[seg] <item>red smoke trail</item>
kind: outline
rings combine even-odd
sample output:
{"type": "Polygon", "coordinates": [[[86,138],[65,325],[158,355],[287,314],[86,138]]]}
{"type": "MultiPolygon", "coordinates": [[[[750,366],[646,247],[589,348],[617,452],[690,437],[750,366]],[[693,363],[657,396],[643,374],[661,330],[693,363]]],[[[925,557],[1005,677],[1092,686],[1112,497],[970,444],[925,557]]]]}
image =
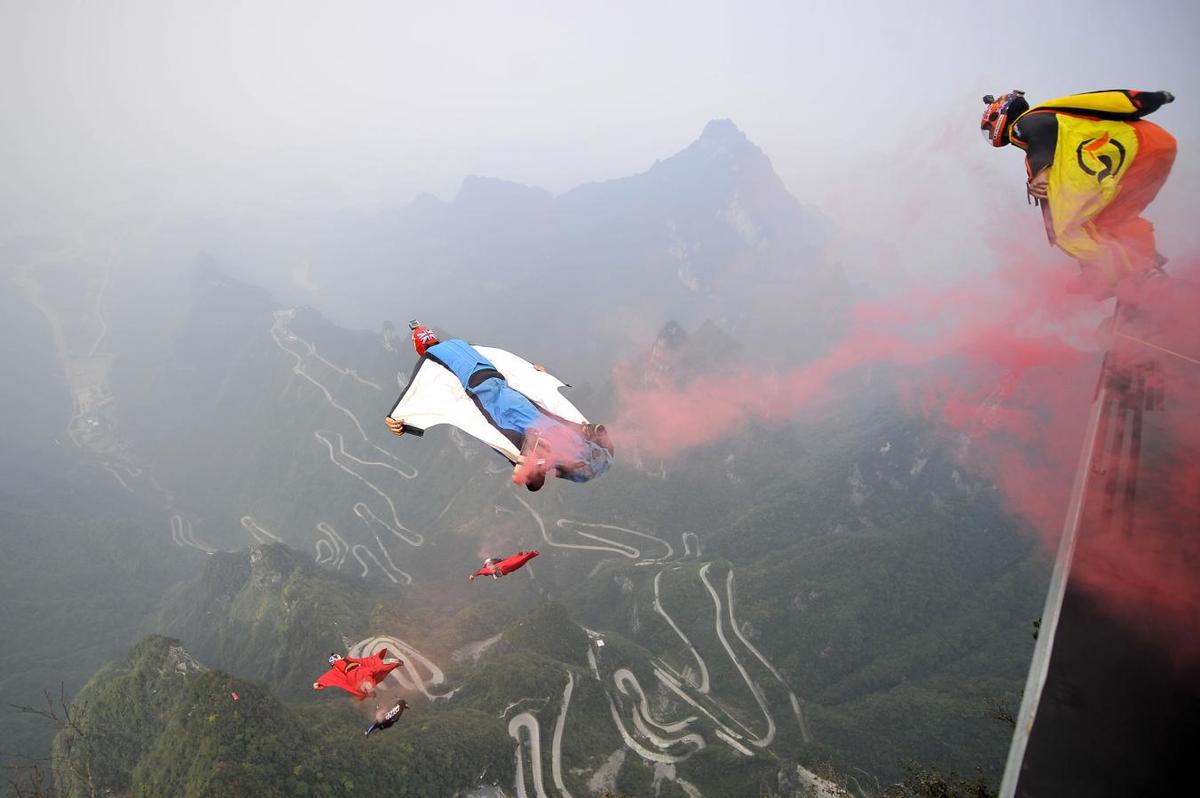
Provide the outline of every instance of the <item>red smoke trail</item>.
{"type": "MultiPolygon", "coordinates": [[[[1102,316],[1095,301],[1065,291],[1075,270],[1063,263],[1051,268],[1025,256],[1008,261],[996,274],[939,290],[919,289],[885,303],[864,303],[854,307],[849,332],[827,355],[786,373],[746,369],[676,382],[646,379],[629,366],[618,371],[618,418],[612,426],[618,447],[668,459],[736,435],[749,420],[776,422],[797,418],[818,400],[837,398],[838,378],[864,365],[886,362],[901,366],[901,394],[913,408],[963,436],[967,465],[994,481],[1010,509],[1028,519],[1052,554],[1057,546],[1100,365],[1096,328],[1102,316]]],[[[1170,427],[1160,431],[1161,444],[1179,453],[1158,459],[1142,478],[1158,485],[1159,500],[1139,503],[1138,543],[1112,538],[1075,563],[1074,575],[1116,614],[1134,623],[1183,661],[1200,662],[1200,429],[1195,412],[1168,414],[1170,427]]],[[[1195,332],[1200,302],[1177,301],[1157,314],[1158,327],[1178,339],[1195,332]]],[[[1200,408],[1198,380],[1177,375],[1171,379],[1174,408],[1200,408]]]]}
{"type": "Polygon", "coordinates": [[[669,458],[738,433],[748,420],[779,422],[795,418],[818,400],[836,398],[838,378],[859,367],[882,362],[900,365],[901,393],[913,410],[936,419],[967,438],[971,465],[994,479],[1015,510],[1029,517],[1050,542],[1056,539],[1077,456],[1082,425],[1100,359],[1096,351],[1082,351],[1068,341],[1091,341],[1099,315],[1094,301],[1065,293],[1070,272],[1023,260],[1011,262],[992,276],[941,289],[918,289],[886,303],[862,303],[852,309],[849,333],[828,354],[789,372],[740,371],[699,377],[679,383],[644,384],[627,367],[618,378],[617,441],[644,455],[669,458]]]}
{"type": "Polygon", "coordinates": [[[710,374],[680,383],[645,384],[629,366],[618,371],[618,420],[612,425],[620,440],[635,444],[644,455],[668,458],[735,434],[749,419],[779,421],[792,418],[815,400],[828,397],[837,378],[860,366],[888,361],[908,368],[916,384],[936,377],[928,371],[940,358],[965,358],[966,367],[985,366],[1006,371],[1065,365],[1076,357],[1076,350],[1063,342],[1066,335],[1081,337],[1096,321],[1086,317],[1095,303],[1077,298],[1029,299],[1061,289],[1066,280],[1054,273],[1017,264],[985,280],[940,290],[919,289],[887,303],[861,303],[852,309],[850,331],[827,355],[788,372],[739,371],[717,375],[710,374]]]}

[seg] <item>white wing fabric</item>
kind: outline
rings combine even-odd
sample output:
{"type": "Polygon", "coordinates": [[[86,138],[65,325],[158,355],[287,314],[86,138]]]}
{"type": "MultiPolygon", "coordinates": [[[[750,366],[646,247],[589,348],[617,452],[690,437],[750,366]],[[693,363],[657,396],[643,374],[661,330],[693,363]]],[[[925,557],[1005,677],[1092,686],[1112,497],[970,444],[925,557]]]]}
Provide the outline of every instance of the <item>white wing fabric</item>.
{"type": "Polygon", "coordinates": [[[476,350],[488,358],[505,377],[510,387],[521,393],[543,409],[566,420],[585,424],[587,420],[579,410],[558,391],[567,385],[548,372],[538,370],[529,362],[507,351],[495,348],[476,346],[476,350]]]}
{"type": "MultiPolygon", "coordinates": [[[[520,453],[517,447],[494,426],[490,423],[453,373],[432,359],[424,357],[389,415],[410,427],[421,431],[440,424],[449,424],[480,440],[515,463],[520,453]]],[[[504,350],[486,347],[474,347],[504,375],[510,386],[524,395],[544,410],[570,421],[585,423],[586,419],[575,406],[559,393],[559,388],[566,385],[551,374],[537,370],[527,361],[504,350]]]]}
{"type": "Polygon", "coordinates": [[[402,421],[406,425],[422,431],[440,424],[450,424],[479,439],[515,463],[520,451],[486,419],[453,373],[433,360],[424,358],[390,414],[392,418],[402,421]]]}

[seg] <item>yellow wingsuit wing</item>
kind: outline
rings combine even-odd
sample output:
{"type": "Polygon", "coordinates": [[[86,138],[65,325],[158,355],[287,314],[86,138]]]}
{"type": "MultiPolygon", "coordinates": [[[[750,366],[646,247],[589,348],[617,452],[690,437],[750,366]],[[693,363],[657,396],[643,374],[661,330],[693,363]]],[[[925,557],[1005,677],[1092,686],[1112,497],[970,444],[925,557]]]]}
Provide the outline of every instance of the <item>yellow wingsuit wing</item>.
{"type": "Polygon", "coordinates": [[[1086,262],[1115,260],[1110,266],[1119,271],[1131,268],[1127,254],[1117,241],[1108,240],[1091,222],[1116,196],[1129,166],[1138,155],[1139,139],[1127,122],[1088,119],[1064,115],[1059,115],[1059,131],[1056,151],[1049,178],[1049,202],[1057,244],[1071,255],[1086,262]]]}
{"type": "Polygon", "coordinates": [[[1109,119],[1135,120],[1157,109],[1161,103],[1157,102],[1144,105],[1136,99],[1142,92],[1134,90],[1114,89],[1068,95],[1041,103],[1030,109],[1030,113],[1042,110],[1053,110],[1071,113],[1094,114],[1109,119]]]}

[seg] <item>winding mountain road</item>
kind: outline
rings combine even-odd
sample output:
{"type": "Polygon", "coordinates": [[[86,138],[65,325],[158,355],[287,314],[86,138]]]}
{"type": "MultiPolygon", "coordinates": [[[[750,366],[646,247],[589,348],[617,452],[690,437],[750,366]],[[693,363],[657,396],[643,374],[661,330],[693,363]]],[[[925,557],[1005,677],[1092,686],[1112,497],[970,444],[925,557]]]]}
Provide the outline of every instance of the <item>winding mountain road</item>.
{"type": "Polygon", "coordinates": [[[567,671],[568,681],[563,693],[560,705],[560,709],[554,732],[552,750],[552,776],[556,787],[560,794],[561,798],[572,798],[571,793],[566,789],[562,775],[561,756],[562,740],[567,714],[569,708],[574,685],[574,677],[572,671],[567,671]]]}
{"type": "Polygon", "coordinates": [[[700,693],[708,695],[710,688],[710,678],[706,663],[702,657],[692,644],[689,638],[667,613],[661,602],[660,583],[663,571],[660,570],[656,575],[653,582],[654,594],[653,608],[667,622],[691,653],[698,666],[700,675],[700,682],[696,686],[700,693]]]}
{"type": "Polygon", "coordinates": [[[801,731],[802,738],[805,743],[811,743],[812,739],[806,722],[802,713],[798,698],[779,672],[766,658],[762,653],[758,651],[743,634],[734,617],[734,600],[733,595],[734,573],[731,567],[727,574],[726,587],[727,606],[730,626],[743,644],[768,670],[788,693],[790,702],[801,731]]]}
{"type": "Polygon", "coordinates": [[[768,708],[760,687],[753,680],[734,652],[724,634],[721,611],[722,607],[720,596],[706,577],[712,563],[707,563],[700,569],[699,574],[715,605],[715,631],[728,656],[741,675],[767,722],[766,732],[749,741],[761,748],[769,746],[774,739],[776,732],[775,721],[768,708]]]}
{"type": "Polygon", "coordinates": [[[241,525],[255,540],[255,542],[260,544],[278,542],[282,542],[282,538],[259,524],[251,515],[243,515],[240,520],[241,525]]]}
{"type": "Polygon", "coordinates": [[[318,430],[313,433],[315,438],[327,447],[330,460],[336,466],[363,483],[382,498],[390,509],[395,526],[386,525],[395,535],[411,545],[416,546],[422,545],[424,541],[423,536],[410,530],[400,521],[393,501],[389,495],[373,483],[352,469],[339,462],[335,456],[333,443],[329,436],[334,434],[338,441],[340,451],[344,454],[343,439],[340,433],[331,433],[325,430],[318,430]],[[403,530],[409,534],[404,534],[399,530],[403,530]]]}
{"type": "Polygon", "coordinates": [[[544,788],[541,757],[539,725],[536,716],[524,711],[510,719],[508,726],[508,734],[517,740],[515,788],[518,798],[527,798],[524,769],[524,758],[525,744],[521,738],[520,730],[524,729],[529,740],[528,747],[535,794],[538,798],[548,798],[544,788]]]}
{"type": "Polygon", "coordinates": [[[384,635],[379,635],[362,640],[350,647],[349,655],[355,657],[368,656],[384,648],[404,661],[404,667],[393,670],[389,675],[389,679],[395,677],[400,684],[407,689],[421,692],[428,700],[449,700],[457,690],[446,693],[435,693],[430,691],[429,687],[436,687],[445,683],[445,676],[442,670],[431,660],[414,647],[396,637],[384,635]],[[427,675],[422,675],[422,669],[427,675]]]}
{"type": "MultiPolygon", "coordinates": [[[[632,560],[642,560],[642,551],[631,545],[612,540],[597,534],[577,529],[573,531],[578,535],[608,545],[594,545],[563,543],[551,540],[547,532],[545,523],[540,513],[521,497],[519,493],[514,492],[513,496],[533,517],[545,542],[552,547],[569,549],[610,552],[632,560]]],[[[601,528],[621,532],[653,541],[664,548],[669,553],[663,557],[654,558],[642,561],[648,563],[657,562],[670,556],[674,551],[670,544],[658,537],[651,534],[609,524],[582,522],[569,519],[559,519],[556,525],[561,529],[573,525],[582,526],[595,529],[601,528]]]]}
{"type": "Polygon", "coordinates": [[[316,564],[332,564],[335,570],[340,570],[351,547],[330,523],[323,521],[316,523],[316,530],[326,537],[322,539],[318,539],[316,544],[317,552],[316,564]],[[327,558],[322,552],[322,543],[325,547],[328,554],[327,558]]]}

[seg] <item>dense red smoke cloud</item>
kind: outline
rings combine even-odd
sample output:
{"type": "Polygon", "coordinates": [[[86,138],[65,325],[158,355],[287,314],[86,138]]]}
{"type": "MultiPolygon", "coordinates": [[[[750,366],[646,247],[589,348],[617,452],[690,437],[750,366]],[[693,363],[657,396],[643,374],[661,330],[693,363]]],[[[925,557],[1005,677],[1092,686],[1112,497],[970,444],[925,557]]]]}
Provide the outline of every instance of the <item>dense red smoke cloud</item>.
{"type": "MultiPolygon", "coordinates": [[[[830,397],[838,378],[864,365],[887,362],[903,366],[914,386],[945,384],[937,370],[948,357],[978,379],[1004,372],[1024,373],[1036,368],[1065,367],[1087,356],[1068,340],[1089,338],[1097,320],[1094,301],[1064,294],[1066,279],[1060,272],[1015,262],[991,276],[940,289],[917,289],[887,302],[861,303],[852,308],[848,334],[825,355],[797,369],[781,372],[746,369],[706,375],[681,382],[643,380],[635,369],[622,369],[618,376],[618,414],[613,426],[621,441],[632,442],[643,455],[669,458],[735,434],[747,420],[781,421],[791,419],[817,400],[830,397]]],[[[970,400],[971,385],[961,385],[947,405],[970,400]]],[[[922,388],[914,398],[928,402],[927,391],[922,388]]]]}
{"type": "MultiPolygon", "coordinates": [[[[1052,553],[1057,546],[1099,373],[1101,351],[1112,343],[1099,324],[1112,306],[1067,291],[1075,269],[1060,258],[1053,266],[1031,252],[1016,252],[996,273],[939,289],[918,288],[882,303],[862,303],[853,308],[847,335],[825,355],[792,371],[728,370],[691,379],[651,378],[629,366],[617,372],[618,413],[612,427],[618,446],[645,456],[672,458],[737,435],[748,421],[780,422],[798,418],[819,401],[836,398],[842,376],[861,367],[884,362],[899,366],[901,395],[913,411],[933,419],[963,442],[959,454],[969,467],[993,480],[1011,510],[1026,518],[1052,553]]],[[[1075,561],[1074,576],[1112,609],[1181,659],[1200,663],[1200,427],[1194,414],[1179,409],[1200,407],[1199,367],[1158,352],[1178,373],[1171,377],[1173,412],[1164,414],[1157,459],[1143,459],[1143,479],[1158,485],[1157,499],[1138,503],[1138,540],[1089,538],[1097,542],[1075,561]]],[[[1177,300],[1155,316],[1156,333],[1199,355],[1200,341],[1193,340],[1200,303],[1177,300]]]]}
{"type": "MultiPolygon", "coordinates": [[[[1200,667],[1200,284],[1193,279],[1153,282],[1131,300],[1145,305],[1114,334],[1111,357],[1122,380],[1131,378],[1135,389],[1127,393],[1142,407],[1139,426],[1126,400],[1117,429],[1125,435],[1110,434],[1106,448],[1111,451],[1122,443],[1131,451],[1135,428],[1141,434],[1137,468],[1116,471],[1109,462],[1093,460],[1089,475],[1104,498],[1108,517],[1085,518],[1086,543],[1077,550],[1073,574],[1116,615],[1169,652],[1181,666],[1200,667]],[[1136,500],[1127,501],[1131,488],[1136,500]]],[[[1176,265],[1175,273],[1189,277],[1200,275],[1200,259],[1176,265]]]]}

